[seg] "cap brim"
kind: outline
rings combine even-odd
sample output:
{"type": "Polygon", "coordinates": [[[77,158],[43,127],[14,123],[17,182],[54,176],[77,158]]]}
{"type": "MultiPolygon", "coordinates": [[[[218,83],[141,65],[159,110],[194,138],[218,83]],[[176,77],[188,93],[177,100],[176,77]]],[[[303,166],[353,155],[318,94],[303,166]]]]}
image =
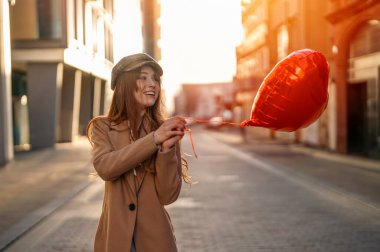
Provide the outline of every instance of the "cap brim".
{"type": "Polygon", "coordinates": [[[130,68],[124,70],[127,71],[132,71],[147,65],[152,67],[156,70],[160,77],[161,76],[163,75],[163,71],[160,65],[158,64],[154,61],[144,61],[146,62],[141,62],[141,63],[134,66],[130,68]]]}

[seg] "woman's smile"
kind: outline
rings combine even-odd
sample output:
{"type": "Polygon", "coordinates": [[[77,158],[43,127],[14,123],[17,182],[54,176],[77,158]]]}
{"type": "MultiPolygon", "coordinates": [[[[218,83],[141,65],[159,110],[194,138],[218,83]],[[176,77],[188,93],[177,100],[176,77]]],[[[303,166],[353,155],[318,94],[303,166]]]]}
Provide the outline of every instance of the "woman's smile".
{"type": "Polygon", "coordinates": [[[153,96],[154,97],[156,93],[155,91],[146,91],[142,93],[149,96],[153,96]]]}

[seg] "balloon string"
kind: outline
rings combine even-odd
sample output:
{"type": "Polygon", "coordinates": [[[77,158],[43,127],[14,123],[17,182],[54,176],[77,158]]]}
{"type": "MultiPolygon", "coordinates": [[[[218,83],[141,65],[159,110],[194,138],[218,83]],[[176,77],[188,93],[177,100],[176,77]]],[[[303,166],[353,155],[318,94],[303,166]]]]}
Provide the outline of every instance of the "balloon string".
{"type": "MultiPolygon", "coordinates": [[[[193,153],[196,159],[198,159],[198,157],[195,150],[195,147],[192,135],[192,133],[191,129],[187,128],[186,131],[188,132],[191,145],[193,153]]],[[[191,155],[184,153],[185,155],[190,156],[191,156],[191,155]]]]}
{"type": "MultiPolygon", "coordinates": [[[[192,132],[190,128],[186,128],[186,132],[187,131],[189,135],[189,139],[191,144],[192,150],[193,153],[195,158],[198,159],[198,157],[195,150],[195,146],[194,141],[192,136],[192,132]]],[[[207,123],[214,122],[216,121],[210,120],[205,120],[189,118],[185,118],[190,122],[203,123],[207,123]]],[[[224,125],[231,125],[238,126],[242,127],[241,123],[232,122],[222,121],[216,123],[218,123],[224,125]]],[[[191,156],[191,155],[184,152],[183,153],[184,155],[192,157],[191,156]]]]}
{"type": "Polygon", "coordinates": [[[208,120],[204,120],[198,119],[188,118],[190,122],[191,121],[199,123],[207,123],[214,122],[220,124],[226,125],[230,125],[241,126],[241,123],[232,122],[224,121],[220,121],[208,120]]]}

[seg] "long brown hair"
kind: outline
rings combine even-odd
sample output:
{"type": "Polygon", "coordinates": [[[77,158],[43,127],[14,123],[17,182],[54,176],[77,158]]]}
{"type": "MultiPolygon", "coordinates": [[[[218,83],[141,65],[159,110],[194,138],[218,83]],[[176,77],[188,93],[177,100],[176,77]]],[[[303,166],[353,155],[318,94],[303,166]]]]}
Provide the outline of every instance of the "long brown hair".
{"type": "MultiPolygon", "coordinates": [[[[111,122],[118,124],[128,120],[129,122],[130,128],[134,136],[139,136],[138,128],[141,122],[139,121],[140,117],[139,112],[136,108],[139,106],[135,98],[134,93],[137,89],[137,81],[140,75],[141,69],[140,68],[133,71],[123,72],[118,76],[116,84],[108,113],[105,117],[111,122]]],[[[149,122],[151,131],[158,129],[164,120],[163,113],[163,102],[162,93],[160,87],[157,100],[153,106],[147,108],[145,115],[149,122]]],[[[185,182],[191,184],[191,179],[188,173],[188,165],[186,159],[182,158],[182,177],[185,182]]],[[[93,145],[91,137],[91,129],[94,121],[105,116],[94,117],[87,125],[86,132],[87,137],[92,145],[93,145]]],[[[161,86],[161,79],[155,69],[155,79],[161,86]]]]}

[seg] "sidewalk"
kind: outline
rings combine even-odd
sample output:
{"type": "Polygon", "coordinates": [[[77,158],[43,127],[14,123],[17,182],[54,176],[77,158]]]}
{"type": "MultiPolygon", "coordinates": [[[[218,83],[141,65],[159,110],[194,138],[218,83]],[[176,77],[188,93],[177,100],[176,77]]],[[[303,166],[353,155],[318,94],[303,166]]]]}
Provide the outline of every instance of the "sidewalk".
{"type": "Polygon", "coordinates": [[[90,181],[87,175],[92,172],[91,157],[91,149],[90,145],[86,139],[73,143],[57,144],[55,148],[34,151],[16,154],[15,160],[0,168],[0,251],[3,249],[25,232],[73,197],[87,186],[88,186],[90,181]]]}

